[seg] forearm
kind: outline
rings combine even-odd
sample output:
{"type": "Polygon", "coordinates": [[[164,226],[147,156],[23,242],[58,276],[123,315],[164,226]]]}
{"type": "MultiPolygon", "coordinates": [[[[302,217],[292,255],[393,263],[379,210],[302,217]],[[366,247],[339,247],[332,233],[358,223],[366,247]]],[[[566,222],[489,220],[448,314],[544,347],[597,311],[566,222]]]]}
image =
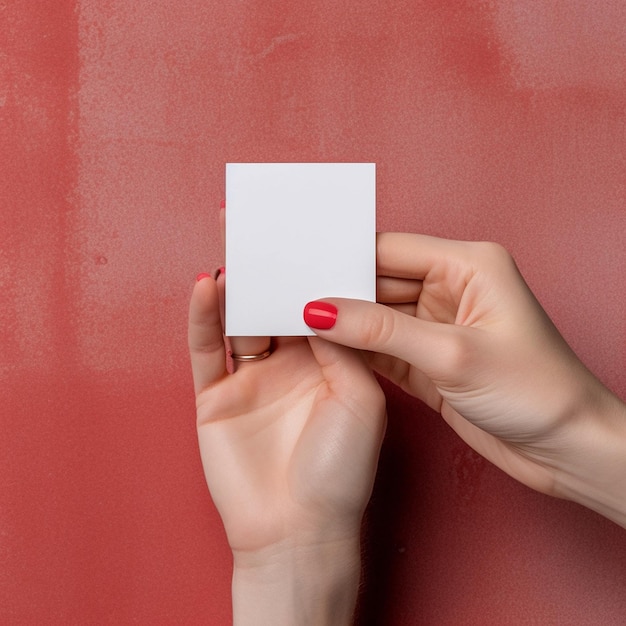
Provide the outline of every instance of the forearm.
{"type": "Polygon", "coordinates": [[[604,388],[598,388],[596,401],[583,414],[574,440],[568,446],[555,475],[555,495],[574,501],[601,514],[626,528],[626,404],[604,388]]]}
{"type": "Polygon", "coordinates": [[[302,625],[346,625],[352,623],[357,598],[360,575],[360,554],[359,537],[350,539],[303,546],[298,545],[267,549],[259,554],[235,554],[233,578],[233,616],[235,626],[276,626],[297,624],[302,625]]]}

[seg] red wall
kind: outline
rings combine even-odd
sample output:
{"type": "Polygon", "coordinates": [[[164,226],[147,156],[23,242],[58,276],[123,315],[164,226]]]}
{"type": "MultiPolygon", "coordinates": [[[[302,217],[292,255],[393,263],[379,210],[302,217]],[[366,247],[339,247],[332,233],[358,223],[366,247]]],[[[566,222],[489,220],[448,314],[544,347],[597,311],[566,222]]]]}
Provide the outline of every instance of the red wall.
{"type": "MultiPolygon", "coordinates": [[[[227,624],[230,619],[230,558],[221,525],[205,487],[195,440],[194,407],[185,343],[187,301],[196,273],[221,265],[216,224],[226,161],[375,161],[378,165],[379,229],[423,232],[457,238],[498,240],[509,247],[538,296],[583,360],[614,390],[626,398],[626,212],[625,199],[626,9],[620,0],[541,3],[530,0],[315,0],[308,2],[269,0],[57,0],[53,3],[7,0],[0,11],[0,624],[227,624]]],[[[583,509],[530,492],[477,457],[423,406],[389,387],[389,429],[367,525],[363,624],[622,624],[626,613],[626,531],[583,509]]]]}

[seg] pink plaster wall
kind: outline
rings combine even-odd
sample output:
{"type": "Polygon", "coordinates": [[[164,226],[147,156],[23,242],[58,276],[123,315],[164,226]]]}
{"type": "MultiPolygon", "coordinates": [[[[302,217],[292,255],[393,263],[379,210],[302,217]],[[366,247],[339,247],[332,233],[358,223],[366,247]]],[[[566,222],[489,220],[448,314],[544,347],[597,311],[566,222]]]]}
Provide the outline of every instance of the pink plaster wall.
{"type": "MultiPolygon", "coordinates": [[[[206,490],[196,446],[193,401],[185,347],[187,302],[195,274],[221,265],[215,216],[223,193],[223,168],[226,161],[375,161],[378,165],[379,229],[422,232],[463,239],[493,239],[506,245],[562,332],[594,372],[621,396],[626,398],[626,192],[626,6],[618,0],[542,3],[529,0],[315,0],[308,2],[269,0],[59,0],[47,3],[4,0],[0,10],[0,624],[228,624],[230,619],[230,557],[221,525],[206,490]]],[[[388,386],[390,421],[377,486],[367,518],[362,624],[622,624],[626,618],[626,531],[579,507],[529,492],[476,456],[422,405],[388,386]]]]}

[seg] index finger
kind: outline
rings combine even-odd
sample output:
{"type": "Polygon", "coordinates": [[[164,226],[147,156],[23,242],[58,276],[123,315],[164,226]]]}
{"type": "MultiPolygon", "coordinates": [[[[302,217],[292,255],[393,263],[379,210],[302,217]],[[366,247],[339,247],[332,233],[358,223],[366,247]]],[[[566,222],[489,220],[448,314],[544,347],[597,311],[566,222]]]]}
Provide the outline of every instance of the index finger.
{"type": "Polygon", "coordinates": [[[469,249],[467,242],[450,240],[424,235],[409,233],[377,233],[377,275],[382,276],[422,280],[434,269],[455,261],[467,262],[469,249]]]}

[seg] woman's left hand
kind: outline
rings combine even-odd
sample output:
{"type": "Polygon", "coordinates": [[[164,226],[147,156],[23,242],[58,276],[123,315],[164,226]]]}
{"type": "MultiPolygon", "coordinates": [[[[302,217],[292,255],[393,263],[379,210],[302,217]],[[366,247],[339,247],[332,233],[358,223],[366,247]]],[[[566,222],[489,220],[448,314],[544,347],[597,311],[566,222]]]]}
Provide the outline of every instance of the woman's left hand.
{"type": "Polygon", "coordinates": [[[235,560],[235,570],[264,569],[267,564],[311,556],[309,576],[313,574],[315,554],[329,560],[326,567],[334,567],[344,548],[346,558],[357,560],[361,520],[371,492],[385,426],[385,397],[360,352],[316,338],[276,338],[271,356],[264,360],[238,363],[235,372],[228,372],[219,305],[225,281],[223,273],[216,281],[207,275],[196,283],[190,305],[189,342],[197,403],[197,425],[202,461],[209,490],[221,516],[235,560]]]}

